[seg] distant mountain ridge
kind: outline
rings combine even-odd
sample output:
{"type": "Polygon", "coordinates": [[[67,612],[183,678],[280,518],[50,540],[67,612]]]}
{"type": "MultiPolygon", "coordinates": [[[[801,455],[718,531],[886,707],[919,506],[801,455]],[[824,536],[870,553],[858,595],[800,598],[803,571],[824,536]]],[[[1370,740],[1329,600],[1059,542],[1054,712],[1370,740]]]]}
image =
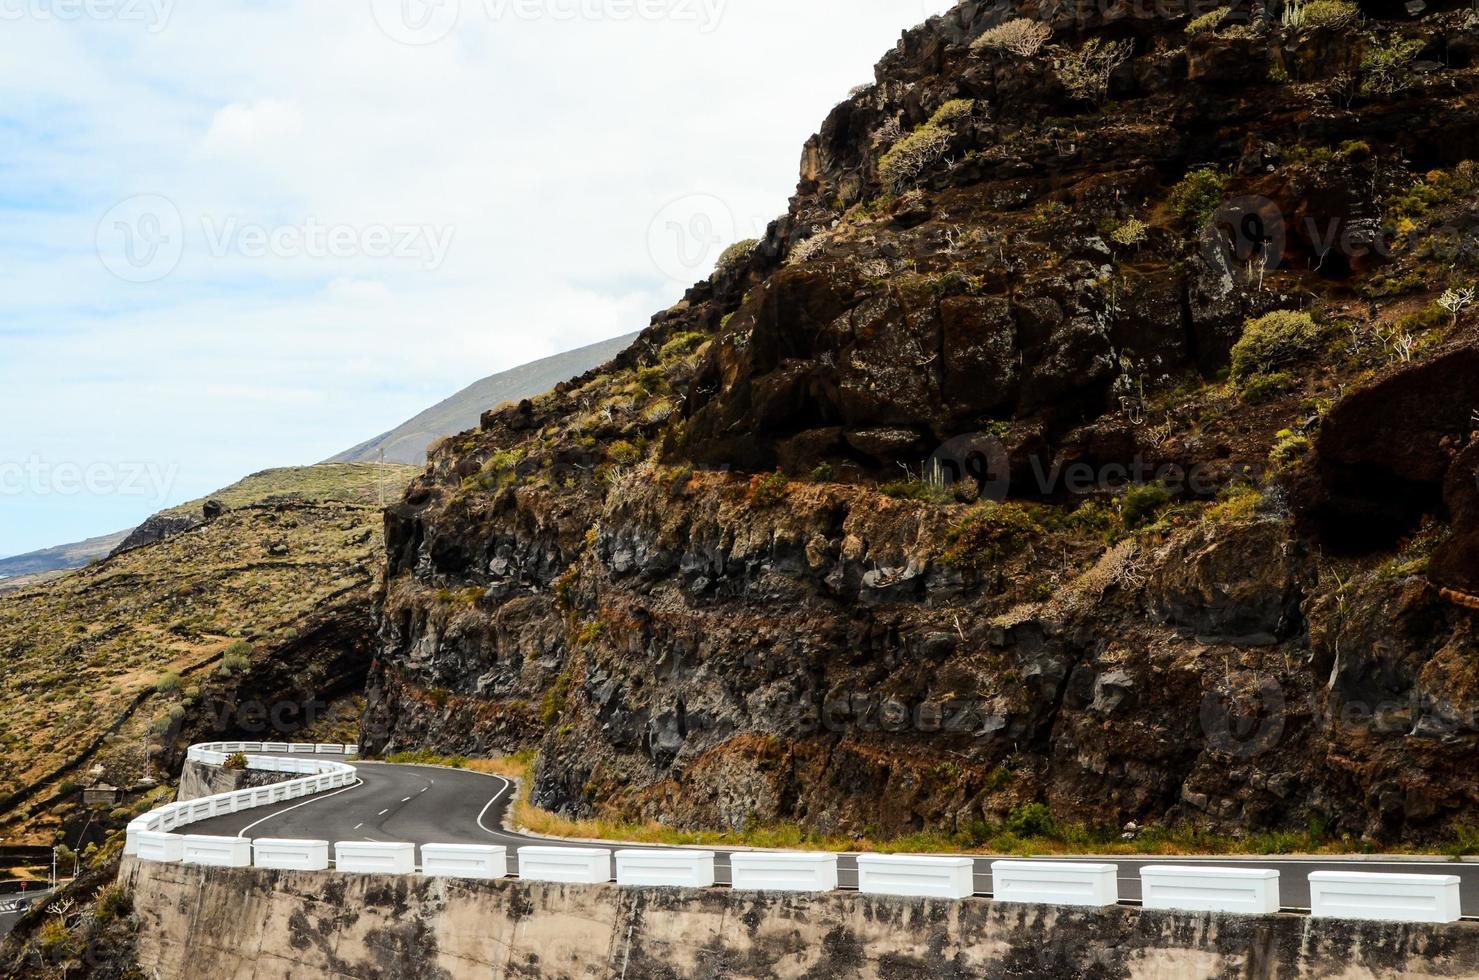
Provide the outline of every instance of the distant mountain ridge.
{"type": "MultiPolygon", "coordinates": [[[[638,337],[635,333],[541,359],[482,379],[390,431],[326,460],[325,464],[379,462],[379,451],[384,449],[386,463],[424,464],[428,445],[438,439],[477,427],[482,413],[503,402],[519,400],[547,392],[557,384],[583,374],[610,361],[638,337]]],[[[60,572],[81,568],[114,552],[169,535],[152,533],[161,522],[173,522],[183,528],[199,523],[201,500],[159,513],[141,526],[90,539],[0,559],[0,592],[35,583],[38,576],[52,576],[60,572]]],[[[253,486],[253,480],[268,474],[256,474],[235,486],[253,486]]],[[[311,472],[302,468],[290,468],[276,472],[311,472]]]]}
{"type": "Polygon", "coordinates": [[[639,334],[634,333],[542,359],[484,378],[395,428],[329,459],[328,463],[375,462],[383,449],[386,461],[419,465],[425,462],[427,448],[438,439],[477,427],[483,412],[503,402],[516,401],[544,393],[559,383],[581,375],[610,361],[635,340],[639,334]]]}
{"type": "Polygon", "coordinates": [[[30,581],[32,576],[43,575],[82,567],[107,555],[129,535],[128,530],[6,558],[0,559],[0,591],[18,584],[23,580],[30,581]]]}

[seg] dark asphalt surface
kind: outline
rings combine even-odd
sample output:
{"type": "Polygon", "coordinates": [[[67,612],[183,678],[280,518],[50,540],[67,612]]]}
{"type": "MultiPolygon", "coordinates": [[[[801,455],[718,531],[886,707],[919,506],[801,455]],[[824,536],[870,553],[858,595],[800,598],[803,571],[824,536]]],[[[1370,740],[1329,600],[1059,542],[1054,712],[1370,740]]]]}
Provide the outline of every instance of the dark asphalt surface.
{"type": "Polygon", "coordinates": [[[8,892],[0,895],[0,939],[4,938],[14,928],[15,924],[24,913],[25,907],[16,907],[19,901],[30,901],[45,893],[49,890],[43,885],[23,893],[17,892],[8,892]]]}
{"type": "MultiPolygon", "coordinates": [[[[501,844],[509,848],[510,873],[517,873],[516,850],[523,845],[622,848],[619,844],[570,843],[526,836],[503,829],[504,814],[514,794],[514,783],[502,777],[460,770],[354,761],[362,783],[336,792],[191,824],[182,833],[337,841],[395,841],[416,843],[501,844]]],[[[1386,861],[1285,857],[1213,858],[1193,857],[1036,858],[1045,861],[1088,861],[1118,865],[1121,900],[1139,901],[1139,868],[1147,865],[1178,864],[1272,868],[1281,871],[1281,902],[1284,908],[1302,909],[1309,907],[1307,873],[1322,870],[1398,873],[1456,874],[1461,877],[1462,908],[1467,917],[1479,916],[1479,864],[1442,861],[1386,861]]],[[[990,862],[1001,858],[988,857],[975,860],[976,893],[989,896],[992,889],[990,862]]],[[[855,855],[844,855],[839,860],[839,884],[845,888],[857,887],[855,855]]],[[[716,852],[716,877],[721,884],[729,883],[728,855],[733,849],[705,848],[716,852]]]]}

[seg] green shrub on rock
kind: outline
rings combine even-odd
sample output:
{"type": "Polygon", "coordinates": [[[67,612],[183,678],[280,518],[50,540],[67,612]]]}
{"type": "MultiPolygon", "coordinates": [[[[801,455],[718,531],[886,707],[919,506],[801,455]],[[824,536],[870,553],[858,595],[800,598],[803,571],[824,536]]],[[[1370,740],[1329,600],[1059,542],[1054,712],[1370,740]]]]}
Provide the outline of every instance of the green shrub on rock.
{"type": "Polygon", "coordinates": [[[1190,172],[1170,190],[1166,202],[1166,210],[1172,217],[1189,221],[1198,226],[1206,222],[1222,204],[1226,178],[1213,168],[1201,168],[1190,172]]]}
{"type": "Polygon", "coordinates": [[[1192,35],[1211,33],[1216,29],[1231,11],[1231,6],[1221,6],[1190,21],[1185,28],[1185,34],[1192,35]]]}
{"type": "Polygon", "coordinates": [[[1232,349],[1231,378],[1241,386],[1260,376],[1269,375],[1286,366],[1306,358],[1316,352],[1322,337],[1322,330],[1308,313],[1297,311],[1276,311],[1246,322],[1242,336],[1232,349]]]}
{"type": "Polygon", "coordinates": [[[1013,503],[986,502],[973,509],[947,533],[945,550],[942,556],[943,564],[965,571],[980,573],[1019,550],[1043,529],[1023,506],[1013,503]]]}
{"type": "Polygon", "coordinates": [[[952,136],[950,131],[938,125],[927,123],[899,140],[884,154],[879,163],[880,175],[885,184],[896,190],[901,190],[944,156],[949,147],[952,136]]]}
{"type": "Polygon", "coordinates": [[[1361,68],[1362,77],[1361,92],[1371,95],[1393,95],[1411,86],[1415,80],[1410,66],[1424,46],[1423,41],[1399,38],[1388,43],[1375,45],[1362,57],[1361,68]]]}

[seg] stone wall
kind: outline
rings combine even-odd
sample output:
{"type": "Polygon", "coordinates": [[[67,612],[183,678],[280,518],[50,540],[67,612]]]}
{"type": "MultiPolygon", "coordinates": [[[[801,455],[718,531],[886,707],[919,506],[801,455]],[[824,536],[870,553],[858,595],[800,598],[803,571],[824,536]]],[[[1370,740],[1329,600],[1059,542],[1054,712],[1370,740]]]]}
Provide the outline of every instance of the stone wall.
{"type": "Polygon", "coordinates": [[[188,759],[184,765],[176,800],[182,802],[208,796],[271,784],[295,778],[300,778],[301,774],[245,770],[230,770],[193,761],[188,759]]]}
{"type": "Polygon", "coordinates": [[[144,863],[125,859],[119,878],[132,890],[141,925],[137,962],[145,974],[174,977],[539,978],[914,978],[977,977],[1052,978],[1288,978],[1467,977],[1479,975],[1479,925],[1427,926],[1316,920],[1296,916],[1246,917],[1153,912],[1121,907],[1083,911],[972,900],[961,902],[876,897],[843,892],[797,895],[560,885],[512,880],[494,882],[227,869],[144,863]]]}

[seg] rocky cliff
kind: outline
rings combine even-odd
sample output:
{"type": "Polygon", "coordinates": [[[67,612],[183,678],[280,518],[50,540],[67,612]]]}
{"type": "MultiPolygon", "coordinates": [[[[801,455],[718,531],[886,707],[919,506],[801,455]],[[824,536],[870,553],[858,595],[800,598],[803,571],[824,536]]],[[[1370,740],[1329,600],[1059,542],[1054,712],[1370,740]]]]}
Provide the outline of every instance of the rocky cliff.
{"type": "Polygon", "coordinates": [[[816,830],[891,834],[990,826],[1039,803],[1062,825],[1179,824],[1230,833],[1297,828],[1391,842],[1440,841],[1479,803],[1476,447],[1479,353],[1472,287],[1478,274],[1479,16],[1466,9],[1320,0],[1303,6],[1193,8],[967,3],[908,32],[805,147],[797,196],[761,241],[739,246],[607,367],[484,418],[479,429],[445,441],[387,519],[387,565],[366,736],[370,749],[426,747],[474,754],[539,745],[534,801],[560,811],[729,828],[793,821],[816,830]]]}

